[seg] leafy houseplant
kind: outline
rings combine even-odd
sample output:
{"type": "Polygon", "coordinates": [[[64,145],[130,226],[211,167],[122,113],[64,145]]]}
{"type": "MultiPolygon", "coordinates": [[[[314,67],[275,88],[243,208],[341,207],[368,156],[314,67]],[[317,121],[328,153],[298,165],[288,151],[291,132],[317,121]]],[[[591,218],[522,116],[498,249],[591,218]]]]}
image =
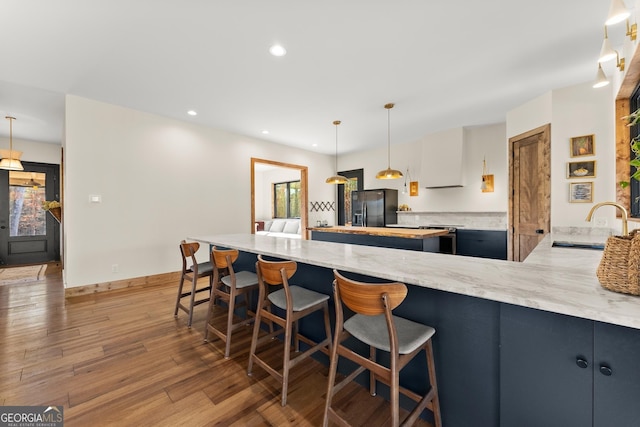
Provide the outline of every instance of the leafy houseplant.
{"type": "MultiPolygon", "coordinates": [[[[630,161],[631,166],[635,167],[635,172],[631,175],[630,179],[635,179],[640,181],[640,135],[636,135],[631,141],[630,146],[632,155],[630,161]]],[[[621,118],[630,121],[627,125],[629,127],[634,126],[640,123],[640,108],[625,117],[621,118]]],[[[623,188],[629,187],[630,181],[620,181],[619,185],[623,188]]]]}

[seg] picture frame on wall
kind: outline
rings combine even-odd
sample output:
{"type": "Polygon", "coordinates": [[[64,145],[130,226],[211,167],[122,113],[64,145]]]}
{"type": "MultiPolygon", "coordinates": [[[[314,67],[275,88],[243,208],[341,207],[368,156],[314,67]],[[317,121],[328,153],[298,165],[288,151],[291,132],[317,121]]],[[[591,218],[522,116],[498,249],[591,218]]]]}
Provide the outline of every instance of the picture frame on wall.
{"type": "Polygon", "coordinates": [[[569,203],[592,203],[593,199],[593,182],[577,182],[569,184],[569,203]]]}
{"type": "Polygon", "coordinates": [[[595,135],[586,135],[574,137],[570,138],[570,156],[575,157],[590,156],[595,155],[595,135]]]}
{"type": "Polygon", "coordinates": [[[596,178],[596,160],[591,161],[586,161],[568,162],[566,171],[567,179],[580,178],[596,178]]]}

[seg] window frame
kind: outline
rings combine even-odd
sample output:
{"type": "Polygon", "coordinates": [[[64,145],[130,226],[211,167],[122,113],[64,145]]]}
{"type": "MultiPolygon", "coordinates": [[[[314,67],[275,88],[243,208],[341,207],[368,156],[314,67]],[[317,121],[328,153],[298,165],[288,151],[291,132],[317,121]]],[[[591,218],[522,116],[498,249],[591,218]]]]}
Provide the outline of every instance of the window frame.
{"type": "Polygon", "coordinates": [[[296,216],[292,216],[291,199],[291,188],[292,184],[298,184],[297,193],[299,209],[301,211],[302,208],[301,203],[301,180],[294,180],[292,181],[277,182],[272,184],[273,206],[273,218],[290,219],[296,219],[300,218],[300,215],[296,216]],[[286,185],[285,192],[287,196],[285,200],[285,204],[286,216],[278,216],[278,194],[277,187],[283,185],[286,185]]]}

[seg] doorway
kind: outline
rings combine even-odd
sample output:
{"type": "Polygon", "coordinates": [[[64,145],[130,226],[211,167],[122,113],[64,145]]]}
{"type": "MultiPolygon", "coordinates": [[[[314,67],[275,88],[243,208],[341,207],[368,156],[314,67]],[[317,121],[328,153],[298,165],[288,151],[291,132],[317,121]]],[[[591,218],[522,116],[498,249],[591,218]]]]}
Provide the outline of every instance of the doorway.
{"type": "Polygon", "coordinates": [[[300,177],[300,186],[299,190],[300,202],[300,224],[302,232],[302,239],[306,239],[308,222],[307,214],[308,192],[308,167],[304,166],[279,162],[270,160],[255,158],[251,158],[251,233],[255,234],[256,214],[256,175],[259,168],[268,167],[291,169],[299,171],[300,177]]]}
{"type": "Polygon", "coordinates": [[[509,200],[509,230],[510,234],[508,250],[508,260],[523,261],[550,230],[550,123],[509,139],[509,164],[510,192],[511,196],[509,200]]]}
{"type": "Polygon", "coordinates": [[[16,171],[0,170],[0,197],[2,209],[0,209],[0,264],[9,266],[40,263],[60,260],[60,226],[57,220],[42,208],[42,201],[60,200],[59,187],[59,165],[23,162],[24,171],[16,171]]]}
{"type": "Polygon", "coordinates": [[[338,193],[338,225],[351,225],[352,220],[351,199],[351,193],[354,191],[360,191],[364,190],[364,176],[363,169],[356,169],[358,170],[343,171],[338,173],[338,174],[347,178],[348,182],[345,184],[339,184],[337,189],[338,193]]]}

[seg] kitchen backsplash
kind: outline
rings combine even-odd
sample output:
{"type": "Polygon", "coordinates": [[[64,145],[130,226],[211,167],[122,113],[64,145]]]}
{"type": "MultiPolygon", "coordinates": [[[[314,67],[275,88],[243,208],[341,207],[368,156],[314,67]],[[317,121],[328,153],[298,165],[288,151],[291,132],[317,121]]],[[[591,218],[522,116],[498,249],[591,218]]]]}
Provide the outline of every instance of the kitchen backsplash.
{"type": "Polygon", "coordinates": [[[506,230],[508,226],[507,212],[429,212],[407,211],[398,211],[398,224],[415,226],[442,225],[454,226],[471,229],[498,230],[506,230]]]}

